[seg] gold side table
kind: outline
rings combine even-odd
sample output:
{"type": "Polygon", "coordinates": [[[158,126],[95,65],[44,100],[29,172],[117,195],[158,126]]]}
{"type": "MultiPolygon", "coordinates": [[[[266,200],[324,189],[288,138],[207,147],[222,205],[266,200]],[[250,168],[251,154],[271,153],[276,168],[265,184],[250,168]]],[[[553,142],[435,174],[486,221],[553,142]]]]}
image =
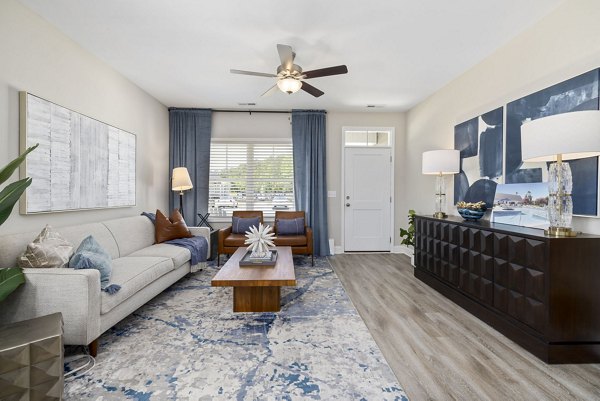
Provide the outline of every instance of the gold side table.
{"type": "Polygon", "coordinates": [[[63,343],[63,324],[61,312],[16,323],[0,326],[0,400],[7,401],[61,400],[64,388],[63,343]]]}

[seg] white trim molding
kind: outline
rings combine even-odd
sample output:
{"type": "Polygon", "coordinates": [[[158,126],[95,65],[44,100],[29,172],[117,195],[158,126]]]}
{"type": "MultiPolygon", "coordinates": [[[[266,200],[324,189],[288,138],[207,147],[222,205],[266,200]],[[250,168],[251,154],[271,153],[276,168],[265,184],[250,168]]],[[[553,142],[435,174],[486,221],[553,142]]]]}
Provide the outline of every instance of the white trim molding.
{"type": "Polygon", "coordinates": [[[393,253],[399,253],[407,255],[412,257],[414,254],[414,249],[405,245],[401,245],[397,246],[394,246],[393,251],[393,253]]]}

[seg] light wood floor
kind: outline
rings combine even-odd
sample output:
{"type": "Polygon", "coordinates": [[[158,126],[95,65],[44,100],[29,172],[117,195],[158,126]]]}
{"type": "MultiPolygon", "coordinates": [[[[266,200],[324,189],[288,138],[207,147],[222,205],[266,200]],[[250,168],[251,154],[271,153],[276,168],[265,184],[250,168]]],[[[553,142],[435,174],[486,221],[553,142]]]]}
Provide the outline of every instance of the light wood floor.
{"type": "Polygon", "coordinates": [[[408,256],[396,254],[342,254],[330,258],[333,268],[407,394],[412,401],[435,400],[600,400],[600,364],[576,365],[547,365],[496,331],[415,278],[408,256]]]}

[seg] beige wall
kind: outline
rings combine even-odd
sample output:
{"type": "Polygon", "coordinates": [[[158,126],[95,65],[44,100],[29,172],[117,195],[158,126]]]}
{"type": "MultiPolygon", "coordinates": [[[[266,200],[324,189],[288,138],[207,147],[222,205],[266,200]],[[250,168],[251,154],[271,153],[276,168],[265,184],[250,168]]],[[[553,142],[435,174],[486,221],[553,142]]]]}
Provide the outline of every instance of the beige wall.
{"type": "Polygon", "coordinates": [[[0,5],[0,166],[4,165],[17,156],[19,147],[19,116],[18,91],[26,91],[39,96],[137,135],[137,207],[21,216],[16,205],[10,218],[0,229],[0,234],[41,229],[47,223],[57,226],[96,221],[138,214],[144,210],[167,209],[168,197],[168,113],[166,107],[76,44],[41,18],[13,0],[3,0],[0,5]]]}
{"type": "Polygon", "coordinates": [[[394,193],[395,203],[394,214],[395,218],[394,227],[394,244],[398,246],[401,240],[398,235],[400,225],[404,224],[406,211],[404,177],[405,168],[404,164],[405,146],[405,113],[392,113],[370,112],[356,113],[328,112],[327,117],[327,175],[328,191],[336,191],[336,198],[328,198],[329,237],[334,239],[335,246],[342,246],[343,234],[341,230],[343,215],[341,198],[345,195],[341,193],[342,185],[342,128],[354,126],[361,127],[395,127],[395,150],[394,193]]]}
{"type": "Polygon", "coordinates": [[[211,137],[214,139],[234,139],[251,138],[257,140],[274,139],[291,142],[292,137],[291,124],[291,113],[262,113],[218,112],[212,112],[212,128],[211,137]]]}
{"type": "MultiPolygon", "coordinates": [[[[399,231],[399,225],[406,213],[402,186],[404,169],[404,129],[405,121],[403,113],[381,113],[373,112],[355,113],[327,112],[327,174],[328,190],[337,192],[336,198],[328,198],[329,238],[333,238],[336,246],[342,246],[341,222],[343,218],[341,204],[342,152],[342,126],[394,127],[396,136],[395,145],[395,233],[399,231]]],[[[220,138],[247,138],[262,139],[266,138],[291,139],[291,128],[288,114],[265,114],[255,113],[251,115],[243,113],[217,113],[213,113],[213,137],[220,138]]],[[[226,223],[210,223],[216,227],[224,227],[226,223]]],[[[396,235],[394,245],[399,245],[400,239],[396,235]]]]}
{"type": "MultiPolygon", "coordinates": [[[[555,11],[527,30],[479,64],[411,110],[407,114],[406,160],[407,172],[405,186],[411,190],[406,192],[406,205],[422,213],[433,212],[433,196],[434,177],[420,175],[421,153],[426,150],[445,148],[453,148],[453,128],[456,124],[526,95],[600,66],[600,5],[597,0],[571,0],[558,7],[555,11]]],[[[574,227],[583,231],[600,234],[600,220],[595,218],[575,218],[574,227]]],[[[453,198],[452,181],[447,180],[447,192],[450,206],[453,198]]],[[[449,207],[451,213],[455,210],[449,207]]]]}

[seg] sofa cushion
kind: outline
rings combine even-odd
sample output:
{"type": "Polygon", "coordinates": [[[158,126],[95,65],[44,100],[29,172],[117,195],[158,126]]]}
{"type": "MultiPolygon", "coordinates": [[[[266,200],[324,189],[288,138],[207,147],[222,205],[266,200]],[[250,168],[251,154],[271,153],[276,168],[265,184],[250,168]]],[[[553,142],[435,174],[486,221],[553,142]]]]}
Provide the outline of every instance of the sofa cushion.
{"type": "Polygon", "coordinates": [[[171,240],[183,238],[189,238],[193,236],[188,229],[184,219],[178,209],[174,209],[168,219],[160,210],[156,210],[155,227],[155,243],[162,243],[171,240]]]}
{"type": "MultiPolygon", "coordinates": [[[[75,249],[79,246],[82,240],[89,235],[93,235],[98,242],[111,256],[114,259],[119,257],[118,247],[112,234],[102,223],[93,223],[91,224],[84,224],[77,226],[59,227],[57,230],[66,240],[72,244],[75,249]]],[[[31,241],[41,232],[39,231],[19,234],[12,234],[0,236],[0,267],[16,267],[17,259],[31,241]]]]}
{"type": "Polygon", "coordinates": [[[190,260],[191,256],[189,250],[185,248],[169,244],[155,244],[132,253],[129,257],[167,257],[172,259],[175,269],[183,265],[190,260]]]}
{"type": "Polygon", "coordinates": [[[18,260],[18,266],[22,268],[60,268],[65,267],[68,263],[70,258],[73,253],[73,245],[62,237],[58,232],[53,230],[48,224],[42,231],[32,242],[28,244],[26,249],[18,260]]]}
{"type": "Polygon", "coordinates": [[[101,223],[93,223],[91,224],[86,224],[57,228],[57,229],[65,239],[72,243],[75,249],[77,249],[81,243],[87,236],[92,235],[102,248],[109,253],[112,259],[115,259],[119,257],[118,246],[112,233],[101,223]]]}
{"type": "Polygon", "coordinates": [[[75,269],[97,269],[100,273],[101,290],[104,290],[108,287],[112,270],[112,258],[98,243],[91,235],[84,239],[69,262],[69,267],[75,269]]]}
{"type": "MultiPolygon", "coordinates": [[[[119,253],[117,257],[124,257],[136,251],[154,244],[155,229],[153,224],[146,216],[135,216],[133,217],[123,218],[106,221],[103,223],[112,234],[118,246],[119,253]]],[[[94,233],[88,233],[93,234],[96,239],[97,237],[94,233]]],[[[103,245],[102,242],[98,241],[103,245]]]]}
{"type": "Polygon", "coordinates": [[[232,233],[236,234],[240,234],[244,235],[248,231],[249,231],[252,226],[258,228],[260,223],[260,218],[258,217],[244,218],[236,216],[232,216],[232,233]]]}
{"type": "Polygon", "coordinates": [[[277,237],[274,241],[275,245],[280,246],[307,246],[307,237],[304,235],[282,235],[277,237]]]}
{"type": "Polygon", "coordinates": [[[230,247],[241,247],[246,245],[244,243],[246,239],[245,235],[241,234],[230,234],[229,236],[224,239],[224,245],[230,247]]]}
{"type": "Polygon", "coordinates": [[[303,217],[299,218],[287,219],[276,219],[275,223],[276,229],[276,233],[279,235],[305,235],[305,221],[303,217]]]}
{"type": "Polygon", "coordinates": [[[124,257],[113,260],[113,269],[110,283],[119,285],[122,288],[116,294],[101,293],[101,314],[107,313],[127,299],[134,295],[142,289],[167,273],[174,270],[174,266],[171,258],[161,257],[124,257]]]}

